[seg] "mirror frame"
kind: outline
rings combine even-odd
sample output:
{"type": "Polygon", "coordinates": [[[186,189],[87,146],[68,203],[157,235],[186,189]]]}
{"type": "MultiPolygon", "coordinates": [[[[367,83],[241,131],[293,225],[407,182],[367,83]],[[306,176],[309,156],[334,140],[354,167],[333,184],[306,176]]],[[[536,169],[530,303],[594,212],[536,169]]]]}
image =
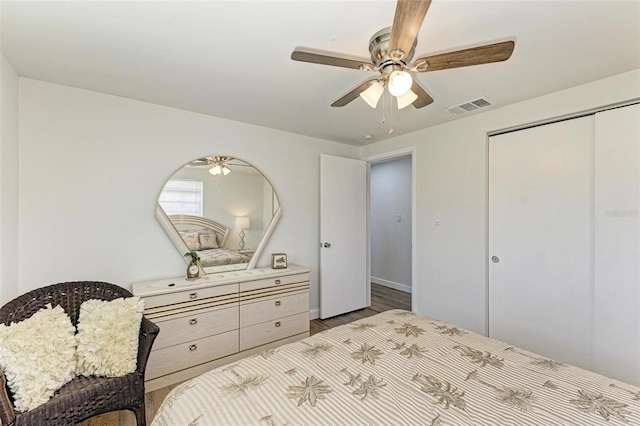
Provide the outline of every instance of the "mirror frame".
{"type": "MultiPolygon", "coordinates": [[[[254,269],[280,218],[282,214],[282,207],[281,202],[274,187],[264,174],[257,168],[250,163],[237,157],[232,157],[252,167],[268,182],[278,202],[278,207],[274,212],[271,220],[264,233],[262,238],[249,262],[225,265],[206,267],[199,265],[201,274],[212,274],[233,271],[254,269]]],[[[186,264],[189,264],[191,258],[186,258],[183,254],[191,251],[187,246],[180,236],[178,229],[172,223],[158,202],[156,202],[155,217],[173,244],[180,253],[186,264]]],[[[174,171],[164,183],[158,195],[158,198],[169,180],[179,171],[191,162],[189,162],[174,171]]]]}

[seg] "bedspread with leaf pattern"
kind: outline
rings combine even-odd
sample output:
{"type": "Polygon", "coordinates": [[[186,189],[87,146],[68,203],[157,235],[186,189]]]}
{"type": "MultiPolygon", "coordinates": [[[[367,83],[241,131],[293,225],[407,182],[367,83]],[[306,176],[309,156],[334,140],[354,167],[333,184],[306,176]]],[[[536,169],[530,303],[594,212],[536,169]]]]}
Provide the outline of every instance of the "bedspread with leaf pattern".
{"type": "Polygon", "coordinates": [[[320,333],[293,344],[288,344],[211,371],[178,386],[166,397],[151,426],[276,425],[597,425],[640,424],[640,388],[541,356],[420,315],[400,310],[393,310],[320,333]]]}

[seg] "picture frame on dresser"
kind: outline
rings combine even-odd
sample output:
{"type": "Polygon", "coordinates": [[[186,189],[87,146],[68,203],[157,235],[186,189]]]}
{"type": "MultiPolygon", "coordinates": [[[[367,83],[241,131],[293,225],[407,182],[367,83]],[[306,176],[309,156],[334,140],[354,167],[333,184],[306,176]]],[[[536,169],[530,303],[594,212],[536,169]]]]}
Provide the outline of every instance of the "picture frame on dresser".
{"type": "Polygon", "coordinates": [[[286,253],[272,253],[271,256],[271,268],[274,269],[282,269],[287,267],[287,257],[286,253]]]}

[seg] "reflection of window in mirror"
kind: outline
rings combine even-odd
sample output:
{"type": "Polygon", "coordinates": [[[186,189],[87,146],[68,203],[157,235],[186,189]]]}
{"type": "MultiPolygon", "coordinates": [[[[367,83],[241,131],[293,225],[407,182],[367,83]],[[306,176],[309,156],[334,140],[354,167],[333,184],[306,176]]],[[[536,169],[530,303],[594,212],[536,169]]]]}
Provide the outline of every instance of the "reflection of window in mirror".
{"type": "Polygon", "coordinates": [[[167,215],[173,215],[182,214],[191,215],[203,217],[203,181],[170,179],[167,183],[162,191],[158,201],[167,215]]]}

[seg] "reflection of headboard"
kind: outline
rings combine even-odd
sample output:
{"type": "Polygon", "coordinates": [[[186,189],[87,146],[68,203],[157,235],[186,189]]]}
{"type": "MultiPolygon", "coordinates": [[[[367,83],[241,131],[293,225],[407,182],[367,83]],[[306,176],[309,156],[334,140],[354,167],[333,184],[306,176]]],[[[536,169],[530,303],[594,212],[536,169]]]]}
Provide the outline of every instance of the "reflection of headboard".
{"type": "Polygon", "coordinates": [[[206,218],[189,215],[169,215],[168,217],[171,222],[178,231],[204,230],[211,231],[218,235],[218,239],[220,247],[224,247],[230,232],[230,228],[220,223],[206,218]]]}

